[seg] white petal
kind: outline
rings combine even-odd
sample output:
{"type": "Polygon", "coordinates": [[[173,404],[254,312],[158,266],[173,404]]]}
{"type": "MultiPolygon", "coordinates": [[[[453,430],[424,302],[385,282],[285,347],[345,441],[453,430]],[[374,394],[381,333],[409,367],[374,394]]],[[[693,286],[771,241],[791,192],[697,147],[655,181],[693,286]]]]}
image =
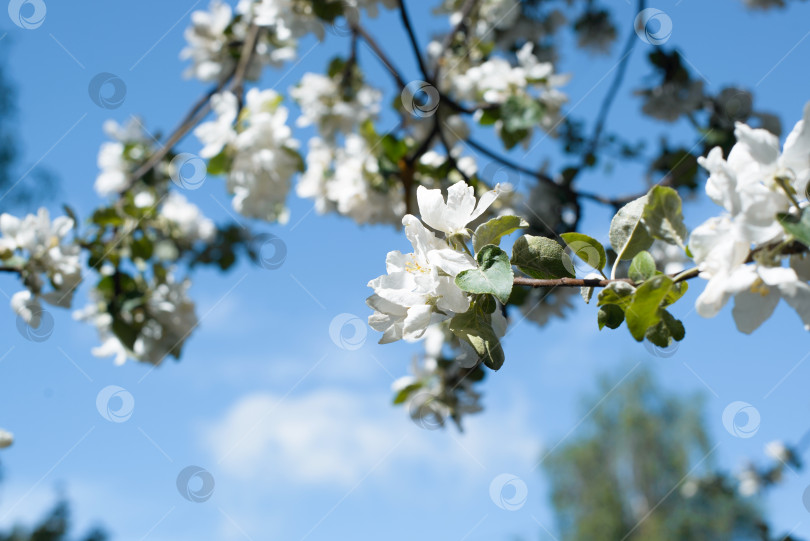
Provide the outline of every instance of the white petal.
{"type": "Polygon", "coordinates": [[[771,316],[780,298],[779,289],[773,288],[766,294],[749,290],[738,293],[735,297],[735,301],[732,313],[738,330],[746,334],[750,334],[755,330],[766,320],[771,316]]]}
{"type": "Polygon", "coordinates": [[[431,250],[427,255],[429,263],[436,266],[451,276],[455,276],[462,271],[471,269],[476,267],[475,261],[472,257],[465,253],[447,248],[439,250],[431,250]]]}
{"type": "MultiPolygon", "coordinates": [[[[417,189],[417,200],[421,217],[424,222],[429,226],[439,231],[445,231],[447,227],[444,221],[444,214],[446,206],[440,189],[428,189],[420,185],[417,189]]],[[[409,216],[403,217],[403,225],[407,226],[405,219],[409,216]]]]}
{"type": "Polygon", "coordinates": [[[433,312],[433,307],[428,305],[421,305],[419,306],[413,306],[409,309],[403,325],[403,337],[407,340],[415,340],[421,338],[431,321],[431,316],[433,312]]]}
{"type": "Polygon", "coordinates": [[[782,293],[784,299],[797,313],[804,323],[805,330],[810,331],[810,285],[803,283],[798,283],[793,289],[790,295],[786,295],[784,291],[782,293]]]}

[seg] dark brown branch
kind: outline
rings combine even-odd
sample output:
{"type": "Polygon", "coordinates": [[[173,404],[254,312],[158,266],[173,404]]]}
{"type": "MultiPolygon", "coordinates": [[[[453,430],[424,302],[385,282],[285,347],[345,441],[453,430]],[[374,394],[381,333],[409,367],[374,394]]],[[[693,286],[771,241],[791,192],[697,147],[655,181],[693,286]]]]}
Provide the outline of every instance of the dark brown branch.
{"type": "Polygon", "coordinates": [[[395,80],[400,89],[404,89],[407,85],[407,84],[402,76],[375,40],[362,26],[356,24],[352,26],[352,31],[358,34],[367,44],[372,50],[384,66],[389,72],[395,80]]]}
{"type": "Polygon", "coordinates": [[[408,35],[412,48],[413,53],[417,60],[421,72],[426,82],[427,82],[434,86],[432,79],[428,71],[425,63],[412,25],[408,13],[404,0],[399,0],[400,11],[401,19],[408,35]]]}
{"type": "Polygon", "coordinates": [[[148,160],[135,171],[130,178],[129,186],[146,175],[163,160],[176,145],[211,111],[211,97],[220,92],[230,83],[234,92],[241,95],[250,60],[255,50],[260,31],[258,26],[252,25],[245,40],[238,65],[211,90],[198,100],[159,150],[150,156],[148,160]]]}
{"type": "MultiPolygon", "coordinates": [[[[597,150],[601,136],[605,126],[610,110],[624,79],[631,55],[638,39],[634,27],[628,35],[616,73],[616,75],[600,107],[593,134],[583,154],[583,165],[590,157],[597,150]]],[[[638,0],[636,13],[641,13],[645,8],[646,4],[646,0],[638,0]]]]}

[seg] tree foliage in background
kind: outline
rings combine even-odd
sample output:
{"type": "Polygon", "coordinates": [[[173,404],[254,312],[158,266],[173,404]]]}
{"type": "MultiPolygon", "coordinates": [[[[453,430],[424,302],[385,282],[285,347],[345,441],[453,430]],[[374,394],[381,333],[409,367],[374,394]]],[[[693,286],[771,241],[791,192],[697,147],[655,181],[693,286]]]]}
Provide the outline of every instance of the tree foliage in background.
{"type": "Polygon", "coordinates": [[[769,527],[763,513],[754,500],[740,496],[735,480],[713,468],[712,457],[713,446],[707,435],[701,415],[702,396],[680,396],[671,394],[659,387],[648,372],[642,371],[633,375],[612,391],[613,384],[602,378],[594,403],[599,397],[608,396],[580,428],[581,437],[560,447],[544,461],[544,470],[551,483],[551,499],[562,541],[673,541],[723,540],[738,541],[799,541],[792,537],[776,536],[769,527]]]}

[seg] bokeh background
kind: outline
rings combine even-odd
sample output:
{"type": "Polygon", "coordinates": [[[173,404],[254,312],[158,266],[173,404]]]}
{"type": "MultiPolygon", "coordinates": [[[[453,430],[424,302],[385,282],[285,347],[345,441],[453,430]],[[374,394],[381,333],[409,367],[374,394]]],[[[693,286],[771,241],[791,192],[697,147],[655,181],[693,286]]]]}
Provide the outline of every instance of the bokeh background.
{"type": "MultiPolygon", "coordinates": [[[[40,517],[62,493],[70,500],[78,529],[101,523],[114,539],[184,540],[213,539],[553,539],[554,523],[541,461],[578,436],[589,415],[581,394],[595,390],[599,373],[618,386],[646,368],[671,392],[706,394],[703,413],[710,436],[718,445],[707,462],[732,474],[750,460],[764,460],[763,446],[771,440],[797,441],[810,427],[808,340],[795,314],[784,305],[751,337],[736,332],[729,308],[713,320],[703,320],[691,308],[702,285],[698,280],[674,312],[686,325],[687,337],[670,357],[657,357],[623,330],[598,332],[594,307],[579,303],[543,328],[515,318],[504,342],[508,363],[485,383],[485,412],[465,420],[465,430],[423,430],[392,404],[390,386],[422,346],[402,343],[381,347],[371,329],[361,347],[348,350],[330,337],[330,324],[343,313],[366,319],[366,282],[382,273],[387,251],[410,248],[402,233],[386,226],[358,227],[348,219],[315,215],[311,202],[290,196],[291,219],[286,226],[242,223],[280,236],[288,250],[283,266],[272,271],[244,262],[228,273],[196,272],[192,291],[202,323],[186,346],[182,360],[155,368],[130,362],[121,368],[89,354],[97,339],[94,328],[72,320],[69,312],[53,310],[54,330],[48,341],[32,342],[20,335],[11,309],[0,310],[0,408],[3,426],[15,433],[15,444],[1,454],[0,527],[40,517]],[[722,411],[735,400],[751,403],[761,415],[758,430],[749,438],[737,438],[723,427],[722,411]],[[216,482],[211,498],[198,504],[184,499],[175,485],[179,472],[192,465],[206,469],[216,482]],[[499,508],[489,496],[490,482],[505,472],[521,479],[528,489],[526,503],[515,512],[499,508]],[[96,408],[100,390],[118,385],[133,397],[131,416],[111,423],[96,408]]],[[[55,182],[9,210],[19,212],[45,205],[57,214],[63,201],[85,217],[100,203],[92,188],[104,120],[140,115],[151,133],[169,132],[206,86],[181,78],[185,65],[178,57],[191,10],[205,8],[204,1],[87,2],[48,2],[46,20],[37,30],[23,30],[0,15],[0,54],[18,94],[14,133],[21,146],[17,174],[23,187],[38,174],[52,174],[55,182]],[[89,81],[102,71],[118,75],[127,86],[124,104],[112,111],[97,106],[88,94],[89,81]]],[[[810,96],[810,4],[794,3],[789,9],[753,14],[736,1],[661,0],[653,5],[672,17],[674,44],[711,89],[734,84],[754,91],[758,108],[778,114],[789,131],[810,96]]],[[[569,109],[586,118],[595,117],[616,65],[618,44],[609,58],[570,53],[561,57],[557,71],[572,73],[569,109]]],[[[609,121],[612,130],[625,135],[690,139],[687,125],[663,125],[641,117],[631,93],[649,71],[643,58],[653,47],[639,43],[609,121]]],[[[810,538],[810,512],[802,502],[810,472],[792,471],[761,502],[775,528],[810,538]]],[[[345,39],[329,33],[324,41],[303,40],[297,62],[266,75],[261,84],[284,92],[307,71],[323,71],[330,58],[349,49],[345,39]]],[[[617,162],[612,172],[586,172],[580,188],[615,196],[643,190],[643,167],[617,162]]],[[[368,28],[414,80],[418,74],[395,15],[384,11],[368,28]]],[[[235,220],[222,180],[213,177],[187,196],[216,221],[235,220]]],[[[411,2],[421,43],[446,26],[446,19],[430,17],[430,2],[411,2]]],[[[606,241],[609,210],[587,205],[581,230],[606,241]]],[[[546,159],[559,166],[564,157],[549,139],[527,154],[517,149],[513,156],[534,166],[546,159]]],[[[388,88],[389,78],[366,47],[359,53],[370,82],[388,88]]],[[[694,227],[716,210],[700,197],[686,206],[686,222],[694,227]]],[[[631,3],[613,2],[622,41],[636,15],[631,3]]],[[[4,298],[20,289],[13,276],[0,277],[4,298]]],[[[532,179],[505,174],[504,179],[528,191],[532,179]]],[[[197,153],[201,145],[190,136],[179,149],[197,153]]],[[[500,150],[500,142],[483,130],[479,137],[500,150]]],[[[83,288],[75,302],[80,307],[87,293],[83,288]]],[[[313,132],[296,128],[303,141],[313,132]]]]}

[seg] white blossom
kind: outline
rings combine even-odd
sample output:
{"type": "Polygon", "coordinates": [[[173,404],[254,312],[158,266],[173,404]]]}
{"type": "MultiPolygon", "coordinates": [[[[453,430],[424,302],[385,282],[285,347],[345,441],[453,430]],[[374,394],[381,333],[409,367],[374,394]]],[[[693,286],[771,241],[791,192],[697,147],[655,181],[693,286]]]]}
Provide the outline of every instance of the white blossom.
{"type": "Polygon", "coordinates": [[[126,124],[120,125],[111,119],[104,123],[104,131],[114,141],[102,143],[98,156],[98,166],[100,170],[94,186],[97,193],[103,197],[117,194],[123,191],[129,185],[129,176],[133,168],[146,158],[151,146],[150,139],[143,129],[141,122],[133,116],[126,124]]]}
{"type": "MultiPolygon", "coordinates": [[[[445,240],[437,237],[412,215],[406,215],[403,219],[406,235],[413,247],[413,253],[405,255],[398,251],[389,252],[386,259],[387,274],[368,282],[375,292],[366,302],[375,312],[369,319],[369,325],[384,334],[379,343],[387,343],[403,339],[410,341],[419,340],[430,325],[467,311],[470,305],[470,296],[455,285],[454,278],[459,272],[476,267],[476,262],[468,253],[457,250],[445,240]]],[[[453,236],[466,225],[476,211],[476,202],[469,187],[462,181],[448,189],[448,203],[444,202],[440,190],[428,190],[421,185],[416,192],[421,215],[432,217],[426,223],[453,236]]],[[[491,192],[484,195],[477,207],[485,209],[496,195],[491,192]]]]}
{"type": "Polygon", "coordinates": [[[476,201],[474,188],[461,181],[448,188],[446,203],[440,189],[429,190],[421,186],[417,189],[417,199],[422,219],[426,224],[436,230],[444,233],[449,237],[456,235],[469,236],[467,225],[481,216],[498,197],[497,191],[490,191],[482,195],[476,206],[476,201]]]}
{"type": "Polygon", "coordinates": [[[43,311],[39,305],[39,299],[57,306],[69,306],[72,299],[73,292],[81,280],[80,247],[66,239],[74,224],[72,219],[64,216],[51,220],[48,210],[42,207],[37,214],[30,214],[21,219],[5,213],[0,216],[0,245],[5,259],[16,255],[21,258],[24,281],[27,290],[14,295],[11,308],[34,327],[39,325],[38,315],[43,311]],[[52,286],[50,291],[44,292],[46,281],[52,286]]]}
{"type": "Polygon", "coordinates": [[[160,215],[174,225],[182,238],[191,243],[198,241],[208,242],[212,240],[216,233],[216,226],[211,220],[205,217],[197,206],[191,203],[182,195],[176,192],[170,192],[163,202],[160,215]]]}
{"type": "Polygon", "coordinates": [[[368,120],[374,119],[380,110],[381,93],[377,90],[365,85],[347,92],[339,78],[333,78],[314,73],[305,73],[299,84],[290,89],[290,96],[301,106],[302,114],[297,121],[298,127],[316,126],[321,137],[332,142],[338,133],[348,134],[368,120]]]}
{"type": "Polygon", "coordinates": [[[288,110],[280,105],[282,98],[276,91],[253,88],[246,93],[245,104],[234,127],[232,123],[236,117],[236,98],[230,93],[221,94],[216,103],[216,119],[199,126],[195,133],[205,145],[202,154],[208,157],[216,155],[224,149],[231,161],[226,181],[229,192],[233,194],[232,206],[238,212],[248,217],[284,223],[288,217],[285,201],[290,188],[292,176],[299,170],[301,159],[297,151],[299,142],[293,138],[291,130],[287,124],[288,110]]]}
{"type": "Polygon", "coordinates": [[[350,134],[345,137],[344,147],[336,149],[320,138],[310,139],[306,170],[300,178],[296,189],[299,197],[314,198],[316,210],[320,213],[334,211],[354,219],[358,224],[375,223],[398,223],[406,212],[402,187],[389,184],[383,177],[379,169],[378,159],[364,138],[356,134],[350,134]]]}
{"type": "MultiPolygon", "coordinates": [[[[191,64],[185,73],[185,77],[193,77],[203,81],[221,81],[234,73],[253,16],[249,8],[252,1],[240,2],[237,11],[241,17],[237,19],[229,5],[218,0],[213,0],[207,11],[194,11],[191,16],[191,26],[187,28],[184,35],[187,43],[180,56],[184,60],[191,60],[191,64]]],[[[272,41],[266,35],[262,35],[258,41],[247,68],[245,76],[249,80],[258,80],[262,67],[266,65],[278,66],[296,56],[296,45],[294,41],[275,35],[272,41]]]]}
{"type": "Polygon", "coordinates": [[[693,231],[689,245],[703,277],[709,281],[695,304],[698,312],[705,317],[714,317],[731,296],[736,296],[733,313],[738,329],[749,334],[771,315],[780,298],[784,298],[799,314],[806,328],[810,331],[810,289],[805,278],[800,279],[794,269],[782,267],[779,260],[747,262],[752,247],[763,246],[785,239],[786,235],[776,218],[777,212],[787,212],[791,207],[791,202],[783,187],[803,194],[810,178],[810,106],[806,106],[804,117],[788,137],[781,152],[777,137],[764,129],[753,129],[738,123],[735,132],[737,142],[729,154],[728,160],[724,160],[720,149],[713,149],[706,158],[700,158],[700,164],[711,172],[705,191],[713,201],[725,209],[725,214],[710,219],[693,231]]]}
{"type": "MultiPolygon", "coordinates": [[[[97,328],[101,344],[91,350],[93,356],[106,357],[114,356],[116,365],[122,365],[128,357],[153,364],[159,364],[169,355],[178,355],[187,339],[198,324],[194,303],[188,296],[189,280],[177,282],[170,274],[164,283],[150,284],[144,303],[146,316],[142,316],[144,324],[133,344],[132,349],[127,348],[112,331],[113,318],[99,292],[93,289],[90,294],[91,301],[85,308],[74,312],[74,319],[89,322],[97,328]]],[[[131,313],[122,315],[131,317],[131,313]]],[[[134,320],[127,323],[139,322],[134,320]]]]}

